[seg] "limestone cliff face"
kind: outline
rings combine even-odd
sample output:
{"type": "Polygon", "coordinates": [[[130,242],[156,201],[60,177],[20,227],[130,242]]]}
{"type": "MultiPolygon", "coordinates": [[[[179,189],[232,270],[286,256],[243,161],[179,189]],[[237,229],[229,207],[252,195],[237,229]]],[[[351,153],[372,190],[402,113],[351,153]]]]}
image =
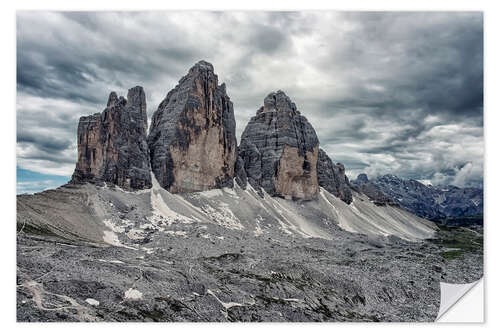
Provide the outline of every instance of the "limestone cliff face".
{"type": "Polygon", "coordinates": [[[278,91],[267,96],[264,101],[264,106],[260,108],[247,125],[243,133],[239,150],[239,155],[243,161],[245,171],[249,183],[256,189],[262,188],[271,195],[281,196],[287,198],[310,200],[316,197],[319,189],[316,167],[318,158],[319,141],[313,128],[304,116],[297,110],[296,106],[284,92],[278,91]]]}
{"type": "Polygon", "coordinates": [[[114,91],[110,94],[106,108],[103,112],[80,118],[77,133],[78,159],[71,181],[75,183],[91,182],[96,183],[107,182],[115,184],[126,189],[142,189],[151,187],[150,165],[146,138],[147,122],[145,93],[142,87],[137,86],[128,91],[127,99],[122,97],[118,98],[114,91]]]}
{"type": "Polygon", "coordinates": [[[345,169],[343,164],[339,163],[334,164],[325,151],[319,148],[319,155],[317,163],[317,169],[319,185],[348,204],[352,203],[352,195],[349,180],[345,174],[345,169]]]}
{"type": "Polygon", "coordinates": [[[181,79],[176,87],[168,93],[166,97],[160,104],[153,116],[148,141],[152,170],[161,186],[173,193],[201,191],[233,185],[234,169],[237,156],[237,149],[233,105],[228,95],[224,84],[218,86],[218,79],[211,64],[201,60],[189,70],[188,74],[181,79]]]}

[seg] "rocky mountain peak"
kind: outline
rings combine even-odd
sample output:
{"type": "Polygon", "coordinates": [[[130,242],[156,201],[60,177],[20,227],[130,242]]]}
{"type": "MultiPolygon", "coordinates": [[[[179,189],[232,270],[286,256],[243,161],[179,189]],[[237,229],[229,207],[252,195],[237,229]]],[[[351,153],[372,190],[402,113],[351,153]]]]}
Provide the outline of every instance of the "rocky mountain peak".
{"type": "Polygon", "coordinates": [[[142,122],[143,127],[142,131],[146,134],[148,126],[147,121],[147,117],[146,98],[145,93],[142,87],[137,86],[128,90],[127,99],[127,111],[131,116],[131,120],[136,121],[142,122]]]}
{"type": "Polygon", "coordinates": [[[218,79],[211,64],[205,61],[198,61],[179,82],[177,86],[168,93],[166,98],[162,101],[153,116],[148,141],[152,170],[161,186],[173,193],[201,191],[233,185],[234,167],[236,161],[237,153],[233,105],[229,97],[226,93],[225,85],[218,86],[218,79]]]}
{"type": "Polygon", "coordinates": [[[304,199],[311,199],[316,197],[319,189],[316,169],[319,141],[313,128],[306,118],[298,113],[295,105],[283,91],[271,92],[264,100],[264,105],[248,123],[242,135],[239,154],[242,160],[250,184],[257,189],[262,188],[270,194],[287,198],[304,199]]]}
{"type": "Polygon", "coordinates": [[[272,92],[268,94],[264,100],[264,105],[257,111],[257,115],[263,112],[270,112],[274,111],[281,112],[290,112],[294,114],[301,113],[297,111],[297,107],[285,93],[279,89],[277,92],[272,92]]]}
{"type": "Polygon", "coordinates": [[[362,192],[370,196],[370,193],[379,193],[392,201],[397,203],[410,212],[420,217],[439,220],[449,217],[476,216],[482,216],[483,212],[483,193],[481,189],[469,188],[460,188],[453,186],[431,186],[423,184],[419,181],[411,179],[403,179],[389,173],[371,180],[362,182],[358,181],[360,177],[354,182],[362,192]]]}
{"type": "Polygon", "coordinates": [[[189,70],[190,74],[191,72],[200,71],[209,71],[213,73],[214,72],[214,68],[212,64],[204,60],[200,60],[189,70]]]}
{"type": "Polygon", "coordinates": [[[194,85],[200,80],[213,83],[214,87],[220,88],[218,85],[218,76],[215,74],[213,65],[211,63],[201,60],[191,67],[186,75],[180,79],[178,86],[187,85],[194,85]]]}
{"type": "Polygon", "coordinates": [[[369,182],[368,176],[366,174],[362,173],[357,176],[357,182],[360,183],[365,183],[369,182]]]}
{"type": "Polygon", "coordinates": [[[118,97],[116,93],[114,91],[110,93],[107,104],[107,107],[111,107],[115,105],[118,101],[118,97]]]}
{"type": "Polygon", "coordinates": [[[126,189],[141,189],[151,187],[150,166],[146,139],[147,121],[145,96],[143,88],[138,86],[128,90],[128,100],[122,97],[118,98],[114,91],[109,95],[107,106],[102,113],[98,113],[80,118],[77,132],[78,160],[71,181],[75,183],[90,182],[97,183],[106,182],[114,184],[126,189]]]}
{"type": "Polygon", "coordinates": [[[351,182],[353,189],[358,192],[362,193],[369,197],[371,201],[380,206],[391,205],[397,205],[392,198],[388,196],[379,189],[373,182],[369,180],[366,174],[363,173],[358,175],[357,179],[351,182]]]}

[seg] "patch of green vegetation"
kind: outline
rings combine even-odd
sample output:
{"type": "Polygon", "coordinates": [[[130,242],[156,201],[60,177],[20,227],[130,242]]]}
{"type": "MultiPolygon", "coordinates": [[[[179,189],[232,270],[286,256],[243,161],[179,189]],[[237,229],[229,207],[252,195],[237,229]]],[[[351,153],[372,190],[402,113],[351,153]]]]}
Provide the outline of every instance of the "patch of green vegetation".
{"type": "MultiPolygon", "coordinates": [[[[440,229],[437,233],[435,238],[431,240],[431,242],[442,247],[452,249],[456,249],[462,253],[479,253],[483,252],[483,238],[482,229],[472,229],[461,227],[440,226],[440,229]]],[[[453,254],[448,254],[447,257],[455,255],[453,254]]],[[[444,251],[445,253],[454,251],[444,251]]]]}
{"type": "Polygon", "coordinates": [[[430,220],[436,223],[441,229],[452,228],[461,227],[459,226],[465,227],[469,226],[474,227],[482,226],[484,221],[483,215],[471,215],[469,216],[451,217],[431,219],[430,220]]]}
{"type": "Polygon", "coordinates": [[[462,250],[452,250],[448,251],[444,251],[439,254],[445,259],[450,260],[451,260],[459,258],[462,256],[463,252],[462,250]]]}

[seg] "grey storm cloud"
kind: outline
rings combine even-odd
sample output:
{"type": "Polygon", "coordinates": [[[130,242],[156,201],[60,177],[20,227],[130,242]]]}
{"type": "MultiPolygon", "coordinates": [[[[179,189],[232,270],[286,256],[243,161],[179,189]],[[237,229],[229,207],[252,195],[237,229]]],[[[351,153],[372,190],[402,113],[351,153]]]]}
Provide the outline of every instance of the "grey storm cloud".
{"type": "Polygon", "coordinates": [[[17,14],[17,156],[19,167],[48,174],[71,175],[76,159],[76,129],[79,116],[103,111],[110,90],[126,96],[127,88],[142,85],[147,93],[148,115],[152,115],[161,101],[195,62],[201,59],[211,62],[234,103],[238,136],[270,91],[284,90],[314,126],[323,147],[335,161],[344,163],[351,178],[364,171],[372,176],[390,173],[406,178],[427,179],[437,183],[450,183],[462,186],[481,186],[483,178],[483,15],[479,12],[216,12],[42,12],[22,11],[17,14]]]}

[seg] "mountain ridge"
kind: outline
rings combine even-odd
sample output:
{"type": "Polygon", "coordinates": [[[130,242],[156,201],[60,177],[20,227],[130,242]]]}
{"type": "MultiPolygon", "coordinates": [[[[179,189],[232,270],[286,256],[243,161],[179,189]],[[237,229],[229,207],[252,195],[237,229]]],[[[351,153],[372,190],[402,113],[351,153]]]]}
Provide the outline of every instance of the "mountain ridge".
{"type": "Polygon", "coordinates": [[[449,218],[483,215],[483,190],[479,188],[461,188],[451,185],[440,185],[436,186],[424,184],[417,180],[410,179],[406,180],[390,174],[383,175],[371,180],[364,174],[359,174],[357,179],[350,182],[366,194],[368,188],[378,192],[383,199],[399,205],[410,212],[423,218],[440,221],[449,218]]]}

